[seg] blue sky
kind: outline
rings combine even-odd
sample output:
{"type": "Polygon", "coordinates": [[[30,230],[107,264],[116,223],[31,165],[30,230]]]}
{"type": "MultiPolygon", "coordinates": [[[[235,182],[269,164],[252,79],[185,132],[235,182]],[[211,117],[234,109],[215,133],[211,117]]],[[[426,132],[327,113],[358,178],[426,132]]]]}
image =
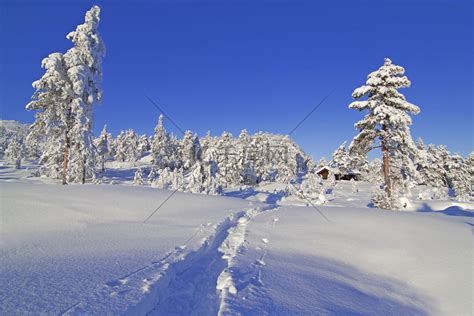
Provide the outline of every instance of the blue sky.
{"type": "MultiPolygon", "coordinates": [[[[347,109],[353,89],[365,83],[367,74],[381,66],[384,57],[390,57],[394,63],[404,66],[412,84],[411,88],[402,90],[408,100],[420,106],[422,112],[415,117],[412,132],[414,138],[423,137],[426,143],[446,144],[449,150],[465,155],[473,149],[473,4],[469,1],[165,1],[0,1],[1,41],[0,99],[1,118],[32,122],[35,114],[23,109],[33,92],[31,83],[42,76],[41,59],[53,52],[65,52],[72,44],[64,37],[83,21],[85,11],[95,3],[102,8],[100,32],[106,44],[107,54],[104,60],[104,102],[95,108],[95,130],[99,131],[105,123],[115,136],[122,129],[134,128],[139,133],[151,134],[159,114],[145,97],[145,93],[158,102],[182,129],[190,129],[203,136],[209,129],[213,135],[228,130],[236,136],[243,127],[253,133],[261,130],[277,133],[288,133],[330,91],[335,90],[322,106],[291,135],[305,150],[316,158],[330,155],[341,142],[351,139],[356,133],[353,124],[362,117],[361,113],[347,109]]],[[[169,130],[176,130],[168,123],[169,130]]]]}

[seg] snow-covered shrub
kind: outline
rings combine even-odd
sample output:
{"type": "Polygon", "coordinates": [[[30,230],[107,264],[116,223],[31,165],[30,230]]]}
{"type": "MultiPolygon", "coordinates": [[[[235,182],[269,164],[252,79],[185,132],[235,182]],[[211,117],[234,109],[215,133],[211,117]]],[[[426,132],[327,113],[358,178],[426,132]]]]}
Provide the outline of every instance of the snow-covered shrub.
{"type": "Polygon", "coordinates": [[[142,185],[144,184],[142,170],[139,166],[136,170],[134,177],[133,184],[138,185],[142,185]]]}

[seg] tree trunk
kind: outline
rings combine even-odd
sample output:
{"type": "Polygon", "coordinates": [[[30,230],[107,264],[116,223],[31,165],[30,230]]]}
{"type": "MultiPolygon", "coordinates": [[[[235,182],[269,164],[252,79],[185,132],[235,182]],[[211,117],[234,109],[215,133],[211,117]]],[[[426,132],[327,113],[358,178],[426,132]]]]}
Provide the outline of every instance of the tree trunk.
{"type": "Polygon", "coordinates": [[[390,170],[390,166],[389,153],[384,143],[382,143],[383,161],[383,170],[385,185],[385,190],[388,196],[390,197],[392,192],[391,191],[391,187],[390,170]]]}
{"type": "Polygon", "coordinates": [[[84,156],[83,161],[82,176],[82,184],[85,184],[86,176],[86,159],[84,156]]]}
{"type": "Polygon", "coordinates": [[[62,180],[62,184],[65,185],[67,184],[67,176],[68,164],[69,154],[70,144],[70,140],[68,136],[68,132],[66,130],[65,134],[65,138],[64,151],[63,149],[64,154],[63,159],[63,169],[62,180]]]}

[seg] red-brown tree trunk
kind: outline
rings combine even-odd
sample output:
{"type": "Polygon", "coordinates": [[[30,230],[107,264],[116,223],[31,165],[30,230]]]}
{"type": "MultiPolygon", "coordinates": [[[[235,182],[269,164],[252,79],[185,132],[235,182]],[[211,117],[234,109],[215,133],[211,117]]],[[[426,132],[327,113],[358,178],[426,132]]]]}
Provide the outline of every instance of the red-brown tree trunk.
{"type": "Polygon", "coordinates": [[[388,149],[386,147],[384,143],[382,143],[383,163],[383,170],[385,185],[385,190],[388,196],[390,197],[392,192],[391,193],[391,188],[390,169],[390,162],[388,149]]]}

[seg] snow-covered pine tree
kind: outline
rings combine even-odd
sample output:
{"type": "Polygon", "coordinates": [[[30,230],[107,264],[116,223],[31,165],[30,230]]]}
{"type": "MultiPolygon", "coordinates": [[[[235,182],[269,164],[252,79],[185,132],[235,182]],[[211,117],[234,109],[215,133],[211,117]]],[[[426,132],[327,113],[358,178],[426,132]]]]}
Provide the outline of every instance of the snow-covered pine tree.
{"type": "Polygon", "coordinates": [[[232,179],[232,182],[240,184],[250,185],[254,185],[256,183],[257,179],[254,168],[254,160],[250,158],[251,154],[249,152],[251,139],[246,129],[243,129],[239,135],[236,145],[236,149],[237,169],[237,173],[232,172],[233,175],[239,175],[239,179],[232,179]]]}
{"type": "Polygon", "coordinates": [[[140,136],[139,135],[138,144],[138,149],[137,147],[139,157],[143,157],[150,149],[150,146],[148,141],[148,137],[144,134],[140,136]]]}
{"type": "Polygon", "coordinates": [[[217,157],[218,172],[219,172],[218,178],[223,187],[228,187],[234,185],[238,185],[238,181],[236,184],[236,179],[239,179],[239,172],[237,156],[235,149],[235,142],[233,138],[231,133],[224,131],[221,136],[217,141],[216,148],[218,156],[217,157]]]}
{"type": "Polygon", "coordinates": [[[459,201],[469,201],[471,193],[471,181],[469,173],[467,166],[460,155],[453,155],[449,160],[446,165],[447,171],[447,178],[449,187],[452,191],[452,195],[459,201]]]}
{"type": "Polygon", "coordinates": [[[408,114],[417,114],[421,111],[417,106],[407,102],[404,96],[396,90],[409,87],[411,83],[406,76],[403,76],[405,68],[392,64],[390,59],[386,58],[383,66],[368,75],[367,84],[354,90],[352,96],[356,100],[350,104],[349,108],[367,112],[366,116],[354,126],[360,131],[350,145],[350,151],[359,151],[362,155],[373,149],[374,143],[378,140],[382,149],[383,155],[384,188],[388,197],[390,197],[389,202],[395,199],[401,184],[396,180],[402,177],[402,170],[397,170],[391,166],[391,161],[397,160],[402,162],[397,167],[406,168],[407,161],[416,150],[409,130],[412,120],[408,114]],[[367,95],[367,100],[357,100],[367,95]]]}
{"type": "Polygon", "coordinates": [[[151,168],[148,174],[147,179],[148,183],[153,183],[156,179],[157,175],[156,171],[154,167],[151,167],[151,168]]]}
{"type": "Polygon", "coordinates": [[[448,186],[446,170],[445,166],[449,159],[450,155],[444,146],[439,146],[437,147],[431,144],[424,150],[418,150],[417,167],[419,183],[438,188],[448,186]]]}
{"type": "Polygon", "coordinates": [[[42,66],[45,70],[45,73],[40,80],[33,82],[32,87],[36,90],[32,97],[32,99],[26,106],[26,110],[36,110],[35,117],[35,121],[30,127],[29,137],[35,138],[39,135],[44,135],[45,139],[44,149],[40,159],[40,164],[39,173],[52,178],[63,178],[63,184],[67,183],[67,166],[65,162],[68,157],[70,143],[66,141],[71,127],[71,110],[69,100],[72,88],[67,76],[67,71],[64,60],[63,55],[59,53],[53,53],[42,60],[42,66]]]}
{"type": "Polygon", "coordinates": [[[322,192],[323,188],[323,183],[321,178],[316,174],[312,173],[308,173],[307,175],[303,177],[301,184],[299,187],[300,192],[298,192],[299,197],[303,199],[309,199],[314,202],[319,201],[319,197],[322,192]]]}
{"type": "Polygon", "coordinates": [[[4,156],[5,160],[9,163],[15,165],[16,170],[21,168],[21,162],[23,158],[23,151],[22,144],[19,142],[14,138],[12,138],[5,151],[4,156]]]}
{"type": "Polygon", "coordinates": [[[106,126],[104,126],[99,137],[98,138],[95,145],[96,147],[98,158],[98,162],[100,165],[101,171],[104,172],[105,170],[105,163],[108,157],[109,153],[109,143],[108,134],[106,128],[106,126]]]}
{"type": "Polygon", "coordinates": [[[351,159],[349,153],[346,149],[346,142],[344,142],[334,151],[330,165],[333,169],[334,168],[338,169],[341,173],[346,174],[351,171],[351,159]]]}
{"type": "Polygon", "coordinates": [[[160,114],[157,125],[155,127],[153,139],[151,143],[151,150],[153,162],[156,165],[161,168],[163,168],[170,165],[170,159],[169,155],[170,151],[170,137],[163,125],[164,115],[160,114]]]}
{"type": "Polygon", "coordinates": [[[135,131],[131,129],[128,129],[125,135],[125,139],[127,151],[126,156],[126,160],[134,163],[140,159],[141,155],[141,153],[139,149],[139,138],[135,131]]]}
{"type": "Polygon", "coordinates": [[[269,167],[269,161],[270,152],[269,148],[270,146],[268,138],[261,132],[256,133],[258,134],[253,135],[250,146],[252,157],[253,162],[254,160],[254,167],[255,173],[257,177],[257,183],[259,183],[266,180],[268,175],[269,167]]]}
{"type": "Polygon", "coordinates": [[[72,88],[69,96],[70,100],[70,114],[71,128],[66,138],[66,143],[69,143],[70,150],[69,155],[65,152],[65,159],[64,164],[69,173],[69,177],[72,181],[85,183],[86,177],[90,176],[94,177],[95,170],[94,151],[92,142],[93,114],[93,104],[101,102],[102,96],[102,60],[105,55],[105,46],[98,32],[98,28],[100,20],[100,7],[94,6],[85,14],[85,23],[77,26],[76,30],[68,34],[67,38],[73,42],[74,46],[63,55],[67,71],[67,76],[72,88]]]}
{"type": "Polygon", "coordinates": [[[28,158],[32,159],[36,159],[40,158],[44,149],[44,145],[45,139],[44,135],[40,134],[37,133],[40,132],[36,129],[31,129],[27,135],[25,137],[24,141],[25,153],[25,157],[28,158]]]}
{"type": "Polygon", "coordinates": [[[142,170],[139,166],[136,170],[134,177],[133,184],[136,185],[142,185],[144,184],[142,170]]]}
{"type": "Polygon", "coordinates": [[[472,194],[472,190],[474,190],[474,152],[471,152],[468,156],[465,161],[467,171],[468,171],[470,179],[471,191],[471,196],[472,194]]]}
{"type": "Polygon", "coordinates": [[[45,149],[41,158],[42,165],[41,170],[45,170],[45,174],[51,177],[57,178],[61,176],[64,185],[69,181],[85,183],[86,177],[94,177],[95,165],[92,132],[93,120],[92,105],[101,101],[102,91],[101,86],[102,72],[101,61],[105,54],[105,47],[98,31],[100,8],[94,5],[85,15],[85,23],[78,26],[75,31],[68,34],[67,38],[73,42],[74,46],[63,55],[59,53],[53,53],[43,60],[42,66],[46,71],[41,79],[34,82],[33,86],[36,90],[30,103],[25,107],[29,110],[39,110],[36,114],[36,120],[32,127],[37,133],[42,132],[46,139],[45,149]],[[62,152],[58,149],[60,145],[62,152]]]}
{"type": "Polygon", "coordinates": [[[198,161],[197,161],[192,168],[192,169],[189,175],[188,184],[188,190],[193,193],[200,193],[204,191],[205,191],[204,183],[205,177],[205,176],[202,164],[198,161]]]}
{"type": "Polygon", "coordinates": [[[329,164],[329,163],[325,157],[321,157],[317,164],[316,163],[315,171],[316,171],[322,168],[323,167],[328,166],[329,164]]]}
{"type": "Polygon", "coordinates": [[[201,153],[202,155],[199,139],[197,135],[188,130],[184,135],[180,145],[180,153],[181,161],[183,162],[183,166],[185,170],[189,170],[193,167],[196,162],[201,161],[201,153]]]}
{"type": "Polygon", "coordinates": [[[117,137],[116,141],[115,142],[115,157],[114,157],[116,161],[120,161],[122,162],[126,161],[127,157],[127,148],[126,135],[125,131],[121,131],[117,137]]]}

